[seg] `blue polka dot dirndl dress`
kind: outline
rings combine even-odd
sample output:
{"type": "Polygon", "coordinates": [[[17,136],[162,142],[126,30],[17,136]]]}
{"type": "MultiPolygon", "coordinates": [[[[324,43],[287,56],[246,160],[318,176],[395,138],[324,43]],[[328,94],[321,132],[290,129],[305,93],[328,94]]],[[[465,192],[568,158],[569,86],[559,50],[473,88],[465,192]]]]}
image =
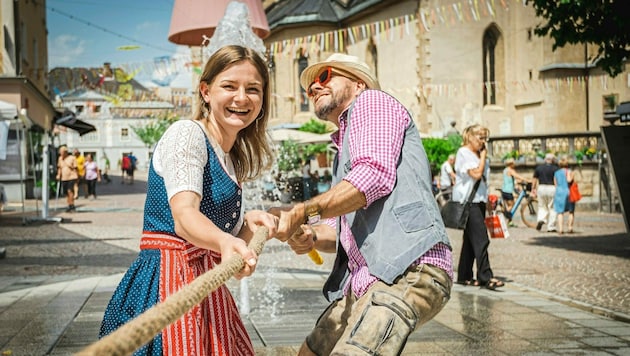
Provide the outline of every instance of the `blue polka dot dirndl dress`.
{"type": "MultiPolygon", "coordinates": [[[[198,276],[211,269],[221,261],[220,253],[196,247],[175,234],[174,225],[163,178],[156,173],[151,162],[148,180],[148,191],[145,205],[143,233],[140,245],[141,251],[121,281],[113,295],[105,312],[99,336],[105,336],[191,282],[198,276]]],[[[227,287],[223,285],[214,291],[206,298],[177,321],[164,329],[149,343],[136,350],[135,355],[254,355],[252,343],[244,326],[233,298],[227,287]]],[[[203,197],[200,206],[200,211],[225,232],[231,232],[239,221],[241,213],[241,188],[225,171],[206,137],[208,160],[204,169],[203,197]]]]}

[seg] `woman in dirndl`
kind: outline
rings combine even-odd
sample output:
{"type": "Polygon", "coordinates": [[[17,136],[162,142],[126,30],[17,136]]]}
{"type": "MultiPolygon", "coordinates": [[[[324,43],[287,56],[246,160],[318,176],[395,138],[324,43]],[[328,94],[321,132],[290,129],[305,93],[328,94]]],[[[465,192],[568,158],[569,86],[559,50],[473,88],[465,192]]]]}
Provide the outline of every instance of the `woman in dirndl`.
{"type": "MultiPolygon", "coordinates": [[[[194,119],[177,121],[169,127],[156,146],[149,168],[147,194],[144,212],[144,223],[139,255],[125,274],[106,309],[99,336],[105,336],[193,281],[196,277],[213,268],[223,260],[238,254],[246,261],[245,266],[235,277],[240,278],[251,275],[255,270],[257,256],[247,245],[258,226],[267,226],[271,236],[275,236],[277,218],[267,212],[256,210],[244,212],[242,201],[242,182],[254,179],[270,168],[273,159],[271,147],[266,137],[269,99],[269,77],[266,64],[259,54],[246,47],[232,45],[221,48],[210,57],[200,78],[198,93],[198,107],[194,119]]],[[[153,340],[136,351],[139,355],[254,355],[253,347],[234,300],[224,284],[175,322],[164,329],[153,340]]]]}

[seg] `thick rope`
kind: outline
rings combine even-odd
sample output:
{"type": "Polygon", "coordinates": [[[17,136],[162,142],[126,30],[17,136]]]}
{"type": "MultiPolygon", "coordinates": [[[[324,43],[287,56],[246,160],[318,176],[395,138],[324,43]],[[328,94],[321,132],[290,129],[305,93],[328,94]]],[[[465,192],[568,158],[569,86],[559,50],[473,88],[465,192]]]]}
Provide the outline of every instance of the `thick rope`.
{"type": "MultiPolygon", "coordinates": [[[[77,354],[81,356],[88,355],[131,355],[134,351],[150,341],[163,329],[177,320],[194,306],[198,304],[214,290],[221,286],[244,267],[244,261],[241,255],[236,255],[228,260],[223,262],[212,269],[199,276],[195,280],[167,298],[161,303],[154,306],[135,318],[123,325],[115,331],[87,347],[77,354]]],[[[269,235],[267,227],[259,227],[255,233],[249,245],[259,256],[269,235]]]]}

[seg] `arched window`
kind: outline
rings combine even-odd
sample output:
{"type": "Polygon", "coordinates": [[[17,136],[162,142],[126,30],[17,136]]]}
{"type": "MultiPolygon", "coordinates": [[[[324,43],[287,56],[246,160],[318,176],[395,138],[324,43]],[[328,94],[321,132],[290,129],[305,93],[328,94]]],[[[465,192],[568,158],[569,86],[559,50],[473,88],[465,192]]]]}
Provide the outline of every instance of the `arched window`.
{"type": "MultiPolygon", "coordinates": [[[[299,85],[300,100],[299,98],[300,108],[300,112],[309,112],[309,99],[306,91],[299,85]]],[[[298,59],[298,79],[301,74],[308,66],[308,58],[301,54],[298,59]]]]}
{"type": "Polygon", "coordinates": [[[486,29],[483,36],[483,64],[483,105],[496,105],[498,102],[497,84],[504,78],[503,71],[503,43],[501,34],[497,27],[493,24],[486,29]]]}

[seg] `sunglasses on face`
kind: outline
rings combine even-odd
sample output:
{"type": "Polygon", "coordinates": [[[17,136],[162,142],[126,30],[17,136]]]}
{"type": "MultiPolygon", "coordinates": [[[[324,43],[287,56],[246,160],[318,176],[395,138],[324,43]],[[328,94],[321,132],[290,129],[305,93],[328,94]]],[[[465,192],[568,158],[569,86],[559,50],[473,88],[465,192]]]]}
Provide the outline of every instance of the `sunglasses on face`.
{"type": "Polygon", "coordinates": [[[316,78],[309,86],[308,90],[307,91],[308,96],[310,97],[314,96],[314,91],[310,88],[314,85],[312,84],[318,83],[323,86],[327,84],[330,80],[332,77],[332,67],[326,67],[316,78]]]}

